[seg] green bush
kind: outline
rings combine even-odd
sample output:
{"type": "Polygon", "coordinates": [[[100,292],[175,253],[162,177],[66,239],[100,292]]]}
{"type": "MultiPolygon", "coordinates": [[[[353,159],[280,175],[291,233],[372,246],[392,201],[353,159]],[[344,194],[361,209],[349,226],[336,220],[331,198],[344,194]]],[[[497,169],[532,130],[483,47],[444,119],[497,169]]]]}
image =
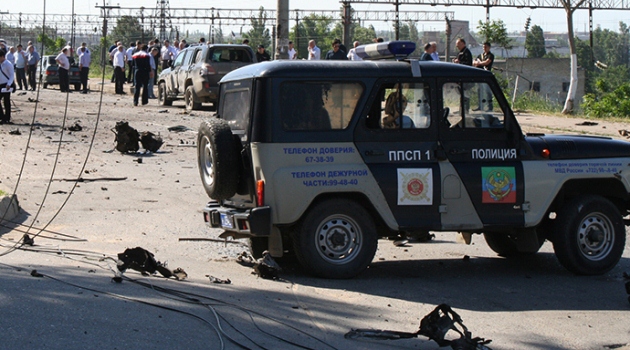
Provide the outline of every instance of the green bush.
{"type": "Polygon", "coordinates": [[[518,95],[514,103],[513,109],[527,110],[539,112],[558,113],[562,111],[563,106],[560,104],[546,99],[538,93],[532,91],[528,91],[520,95],[518,95]]]}
{"type": "MultiPolygon", "coordinates": [[[[594,94],[588,94],[584,96],[584,101],[582,107],[586,115],[599,118],[606,117],[610,117],[625,118],[630,117],[630,83],[625,83],[610,92],[602,94],[598,96],[594,94]]],[[[598,88],[606,91],[606,87],[599,84],[598,88]]]]}

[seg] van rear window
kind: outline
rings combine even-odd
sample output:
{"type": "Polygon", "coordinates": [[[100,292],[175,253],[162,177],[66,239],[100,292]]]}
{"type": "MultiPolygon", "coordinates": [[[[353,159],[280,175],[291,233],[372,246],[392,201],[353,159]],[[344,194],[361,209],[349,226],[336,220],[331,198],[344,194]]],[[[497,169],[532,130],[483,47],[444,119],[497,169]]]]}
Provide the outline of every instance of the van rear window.
{"type": "Polygon", "coordinates": [[[221,100],[220,115],[230,126],[233,133],[240,136],[242,141],[247,141],[247,130],[249,125],[251,98],[251,84],[238,82],[236,83],[230,83],[226,89],[222,93],[221,100]]]}
{"type": "Polygon", "coordinates": [[[208,62],[243,62],[248,63],[252,62],[252,58],[247,50],[243,49],[223,48],[215,48],[210,54],[208,58],[208,62]]]}
{"type": "Polygon", "coordinates": [[[348,82],[286,82],[281,85],[281,95],[280,107],[283,129],[288,131],[325,130],[338,130],[347,128],[357,107],[358,102],[364,92],[363,84],[348,82]]]}

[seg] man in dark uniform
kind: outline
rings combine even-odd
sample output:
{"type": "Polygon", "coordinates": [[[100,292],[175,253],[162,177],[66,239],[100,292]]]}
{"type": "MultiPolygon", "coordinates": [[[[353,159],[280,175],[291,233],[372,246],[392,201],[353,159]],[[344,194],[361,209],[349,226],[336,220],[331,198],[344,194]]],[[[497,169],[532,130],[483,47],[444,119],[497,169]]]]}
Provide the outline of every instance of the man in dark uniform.
{"type": "Polygon", "coordinates": [[[348,60],[347,55],[345,51],[341,50],[341,42],[339,39],[335,39],[332,44],[333,49],[329,51],[328,52],[325,57],[326,60],[348,60]]]}
{"type": "Polygon", "coordinates": [[[429,43],[428,43],[424,45],[424,52],[421,56],[420,61],[433,61],[432,54],[432,45],[429,43]]]}
{"type": "Polygon", "coordinates": [[[265,50],[264,46],[262,45],[258,45],[257,51],[256,54],[257,62],[269,61],[271,60],[270,56],[265,50]]]}
{"type": "Polygon", "coordinates": [[[464,39],[461,38],[456,41],[456,45],[459,51],[458,55],[457,56],[453,61],[455,63],[471,66],[473,61],[471,51],[466,47],[466,43],[464,39]]]}
{"type": "Polygon", "coordinates": [[[136,84],[134,96],[134,106],[138,106],[138,104],[140,93],[140,89],[142,89],[142,105],[146,105],[148,102],[148,85],[149,79],[153,79],[154,76],[150,60],[153,58],[147,53],[148,45],[143,44],[140,50],[132,56],[134,62],[135,74],[135,80],[136,84]]]}
{"type": "MultiPolygon", "coordinates": [[[[486,70],[491,71],[494,60],[494,55],[490,51],[491,45],[488,41],[483,44],[483,53],[478,56],[473,62],[473,66],[486,70]]],[[[479,110],[491,111],[493,110],[492,97],[492,93],[488,85],[482,83],[479,87],[479,110]],[[488,107],[484,110],[484,103],[488,107]]]]}

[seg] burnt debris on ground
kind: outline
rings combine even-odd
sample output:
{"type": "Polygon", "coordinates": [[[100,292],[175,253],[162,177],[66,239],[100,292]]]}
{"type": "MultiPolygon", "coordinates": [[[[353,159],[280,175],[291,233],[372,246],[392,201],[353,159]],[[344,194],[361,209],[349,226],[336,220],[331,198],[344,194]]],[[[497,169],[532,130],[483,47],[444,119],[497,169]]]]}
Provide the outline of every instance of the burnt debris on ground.
{"type": "Polygon", "coordinates": [[[137,247],[135,248],[127,248],[123,253],[119,253],[117,267],[120,272],[123,273],[128,269],[132,269],[140,272],[144,275],[152,275],[158,272],[163,276],[167,278],[173,277],[178,280],[183,280],[187,278],[187,274],[182,268],[176,268],[174,271],[167,268],[166,263],[162,263],[154,258],[154,254],[141,247],[137,247]]]}

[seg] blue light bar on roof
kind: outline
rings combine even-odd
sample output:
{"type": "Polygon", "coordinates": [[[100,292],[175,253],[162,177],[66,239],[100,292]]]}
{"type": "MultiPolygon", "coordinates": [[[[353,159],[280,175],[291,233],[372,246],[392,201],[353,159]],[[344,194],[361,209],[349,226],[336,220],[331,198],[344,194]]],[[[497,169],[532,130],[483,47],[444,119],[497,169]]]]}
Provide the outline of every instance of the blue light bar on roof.
{"type": "Polygon", "coordinates": [[[416,49],[416,44],[411,41],[391,41],[387,42],[377,43],[358,46],[355,51],[356,54],[364,60],[374,60],[392,58],[401,59],[406,57],[416,49]]]}

